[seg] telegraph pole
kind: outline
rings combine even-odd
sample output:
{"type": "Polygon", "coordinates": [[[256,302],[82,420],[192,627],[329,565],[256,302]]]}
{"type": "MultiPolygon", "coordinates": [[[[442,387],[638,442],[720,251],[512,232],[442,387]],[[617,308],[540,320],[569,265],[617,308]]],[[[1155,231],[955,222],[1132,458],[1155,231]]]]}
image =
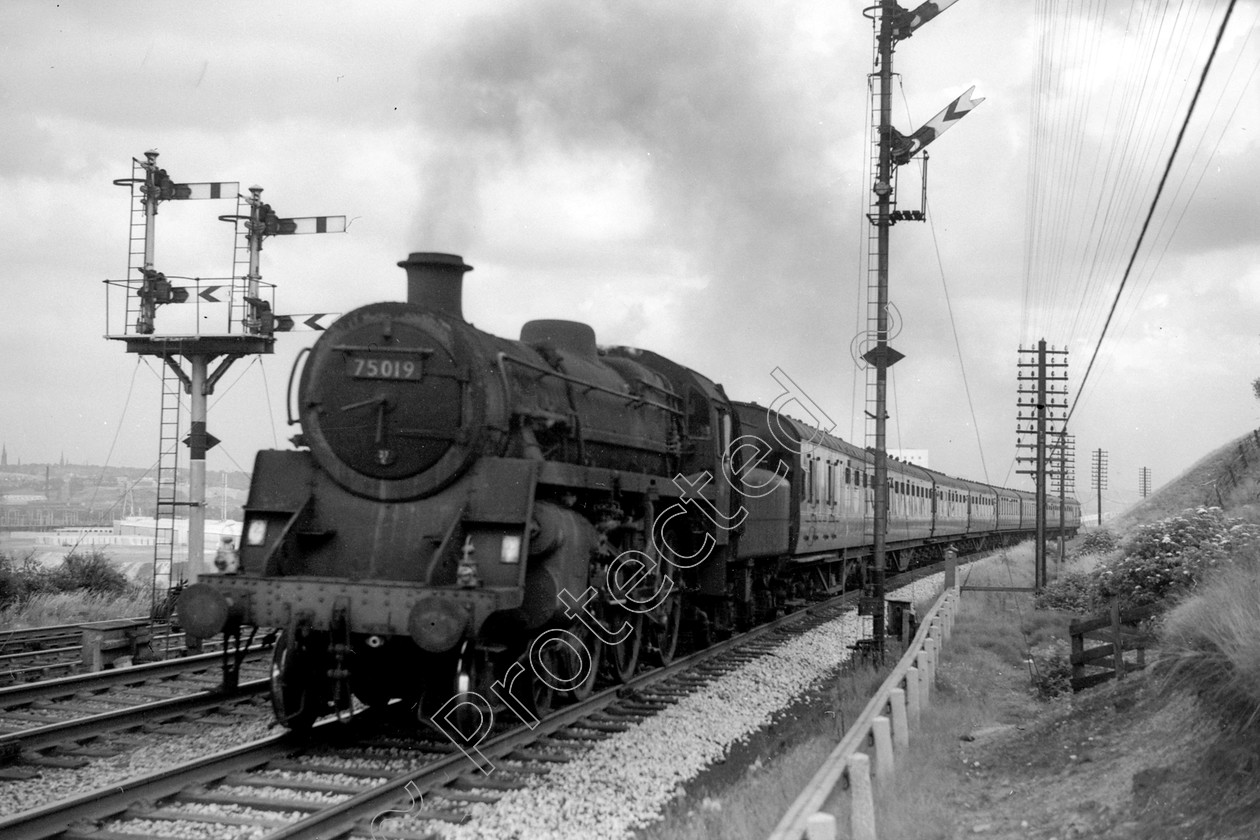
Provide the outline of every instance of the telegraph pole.
{"type": "MultiPolygon", "coordinates": [[[[1065,522],[1067,486],[1074,485],[1075,457],[1075,437],[1064,430],[1057,434],[1058,442],[1052,446],[1049,458],[1049,478],[1057,485],[1051,490],[1057,490],[1059,501],[1059,523],[1065,522]],[[1058,472],[1053,471],[1057,457],[1058,472]]],[[[1059,531],[1059,564],[1065,563],[1066,558],[1066,536],[1062,526],[1059,531]]]]}
{"type": "Polygon", "coordinates": [[[1092,452],[1092,462],[1091,477],[1092,489],[1097,490],[1097,505],[1098,527],[1102,526],[1102,490],[1107,489],[1108,452],[1100,448],[1092,452]]]}
{"type": "MultiPolygon", "coordinates": [[[[1018,469],[1018,473],[1032,475],[1036,489],[1034,587],[1038,592],[1048,581],[1045,550],[1046,516],[1048,505],[1046,485],[1048,475],[1057,464],[1062,485],[1063,474],[1060,460],[1065,458],[1062,441],[1066,429],[1052,429],[1053,422],[1066,422],[1067,390],[1067,349],[1048,348],[1045,340],[1041,339],[1035,348],[1028,349],[1020,348],[1020,354],[1034,354],[1033,361],[1017,363],[1019,388],[1017,434],[1034,436],[1033,443],[1017,442],[1017,449],[1034,449],[1033,457],[1016,457],[1017,462],[1032,462],[1031,469],[1018,469]],[[1057,451],[1047,454],[1047,434],[1060,439],[1057,451]]],[[[1065,508],[1061,493],[1060,517],[1065,508]]]]}
{"type": "Polygon", "coordinates": [[[1141,467],[1139,474],[1139,490],[1142,498],[1146,498],[1149,494],[1151,489],[1151,470],[1147,467],[1141,467]]]}

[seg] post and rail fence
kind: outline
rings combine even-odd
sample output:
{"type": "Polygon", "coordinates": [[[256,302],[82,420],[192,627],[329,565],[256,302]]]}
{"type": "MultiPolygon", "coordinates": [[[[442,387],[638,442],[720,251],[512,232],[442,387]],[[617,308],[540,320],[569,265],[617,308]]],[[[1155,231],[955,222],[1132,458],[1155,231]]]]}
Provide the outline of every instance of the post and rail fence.
{"type": "Polygon", "coordinates": [[[825,807],[837,799],[838,790],[848,790],[851,831],[854,840],[876,840],[872,779],[881,786],[892,781],[897,753],[908,749],[911,730],[919,726],[921,712],[929,703],[942,643],[951,635],[960,595],[953,574],[947,574],[944,590],[928,610],[905,653],[854,723],[777,825],[767,840],[836,840],[837,820],[825,807]],[[872,778],[872,753],[874,757],[874,774],[872,778]]]}

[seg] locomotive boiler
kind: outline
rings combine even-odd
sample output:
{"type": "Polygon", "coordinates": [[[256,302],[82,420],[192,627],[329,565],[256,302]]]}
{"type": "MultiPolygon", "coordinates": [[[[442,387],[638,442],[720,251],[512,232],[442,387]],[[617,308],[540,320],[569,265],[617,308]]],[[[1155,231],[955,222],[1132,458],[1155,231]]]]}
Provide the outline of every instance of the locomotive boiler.
{"type": "MultiPolygon", "coordinates": [[[[872,555],[873,454],[776,410],[728,398],[722,387],[698,372],[649,350],[598,345],[591,326],[567,320],[528,321],[516,340],[494,336],[471,325],[462,315],[462,281],[471,266],[449,253],[412,253],[406,261],[407,300],[374,303],[349,312],[329,327],[299,364],[295,449],[257,453],[235,573],[205,575],[182,592],[177,609],[185,629],[195,637],[239,636],[242,626],[277,628],[271,697],[279,720],[296,729],[350,707],[352,696],[373,707],[399,699],[428,720],[462,694],[497,699],[519,713],[540,714],[559,693],[583,698],[599,681],[627,681],[643,663],[669,663],[685,638],[693,644],[865,583],[872,555]]],[[[1032,535],[1036,495],[957,478],[904,462],[888,462],[887,567],[895,571],[938,559],[950,545],[964,552],[993,547],[1032,535]]],[[[1080,522],[1075,499],[1048,509],[1048,534],[1073,533],[1080,522]]],[[[234,681],[237,664],[225,657],[225,680],[234,681]]]]}
{"type": "MultiPolygon", "coordinates": [[[[408,300],[370,304],[344,315],[324,332],[305,359],[297,392],[298,450],[259,452],[242,527],[239,573],[203,578],[182,593],[178,612],[188,632],[203,638],[244,625],[280,628],[272,689],[277,715],[291,726],[303,726],[331,710],[346,708],[352,694],[371,706],[399,697],[429,709],[458,691],[487,685],[525,654],[530,640],[549,628],[570,628],[588,655],[560,643],[547,667],[578,695],[590,691],[600,668],[622,680],[634,672],[641,653],[668,662],[678,644],[682,586],[644,613],[634,592],[659,592],[665,572],[650,538],[656,510],[682,494],[671,478],[697,470],[697,429],[714,427],[709,397],[718,393],[713,383],[685,382],[694,396],[691,416],[674,382],[627,354],[601,356],[589,325],[561,320],[529,321],[517,341],[492,336],[467,323],[461,311],[462,278],[472,268],[454,255],[415,252],[406,261],[408,300]],[[602,640],[591,622],[632,631],[601,658],[602,640]],[[633,563],[611,564],[630,550],[633,563]]],[[[529,675],[520,701],[535,709],[547,704],[550,691],[529,675]]],[[[691,544],[690,522],[670,524],[672,547],[691,544]]]]}

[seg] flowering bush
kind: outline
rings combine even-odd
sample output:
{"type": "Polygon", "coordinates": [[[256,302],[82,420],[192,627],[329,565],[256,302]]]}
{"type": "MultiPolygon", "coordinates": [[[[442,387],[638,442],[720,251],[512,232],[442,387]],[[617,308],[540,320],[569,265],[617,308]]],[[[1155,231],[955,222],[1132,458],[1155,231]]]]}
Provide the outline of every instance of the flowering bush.
{"type": "Polygon", "coordinates": [[[1123,606],[1142,606],[1159,602],[1192,588],[1209,569],[1226,564],[1238,555],[1254,555],[1260,548],[1260,527],[1227,517],[1219,508],[1199,508],[1140,527],[1124,543],[1122,556],[1101,565],[1096,573],[1097,594],[1102,600],[1119,597],[1123,606]]]}
{"type": "Polygon", "coordinates": [[[1076,553],[1081,556],[1095,554],[1103,555],[1112,551],[1119,545],[1119,539],[1114,533],[1106,529],[1097,529],[1085,533],[1081,539],[1076,553]]]}

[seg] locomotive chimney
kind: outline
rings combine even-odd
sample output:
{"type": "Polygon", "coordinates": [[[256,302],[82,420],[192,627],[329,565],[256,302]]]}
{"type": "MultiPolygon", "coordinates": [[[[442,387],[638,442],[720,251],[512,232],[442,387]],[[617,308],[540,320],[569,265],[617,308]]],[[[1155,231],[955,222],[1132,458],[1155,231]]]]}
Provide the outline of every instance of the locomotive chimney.
{"type": "Polygon", "coordinates": [[[465,264],[460,255],[428,252],[414,252],[404,261],[397,263],[407,271],[408,290],[407,301],[412,304],[462,320],[462,279],[464,272],[472,270],[472,266],[465,264]]]}

